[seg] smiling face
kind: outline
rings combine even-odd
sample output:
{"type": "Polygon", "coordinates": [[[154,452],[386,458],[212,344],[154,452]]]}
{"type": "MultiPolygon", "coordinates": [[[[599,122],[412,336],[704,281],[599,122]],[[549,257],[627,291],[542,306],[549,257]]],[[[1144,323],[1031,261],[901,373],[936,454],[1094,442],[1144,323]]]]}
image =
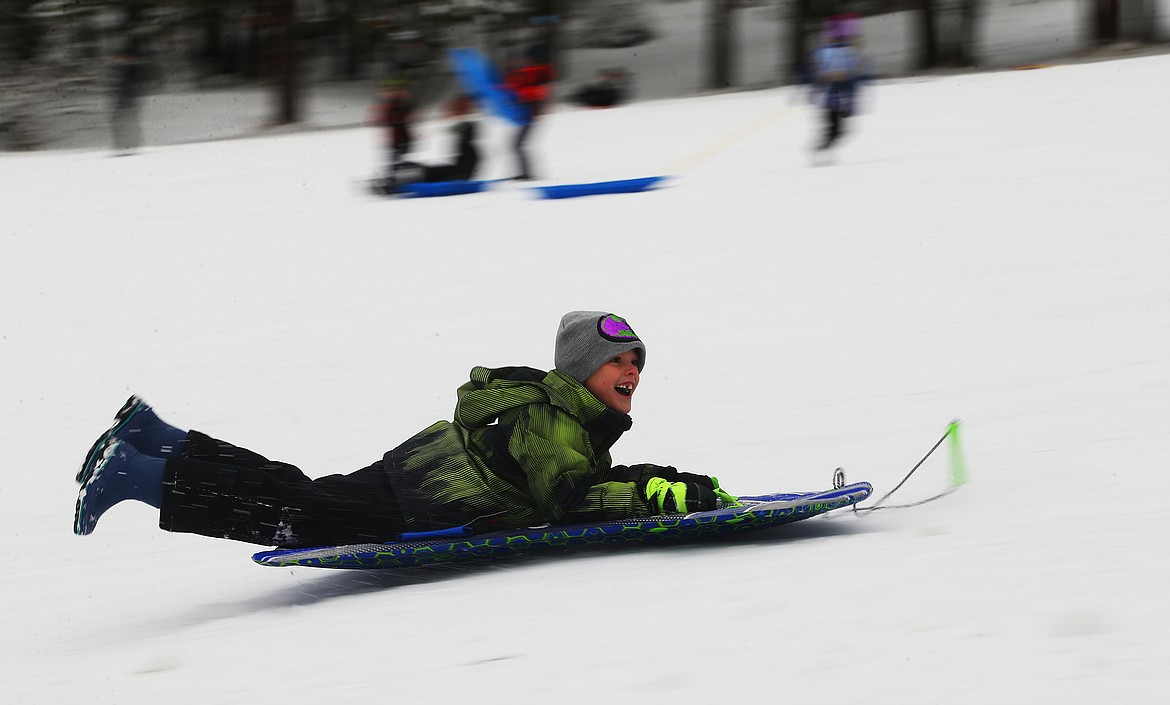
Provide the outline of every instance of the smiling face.
{"type": "Polygon", "coordinates": [[[610,359],[601,365],[584,383],[585,388],[609,408],[618,412],[628,414],[632,407],[632,396],[638,385],[640,377],[638,366],[639,350],[631,350],[610,359]]]}

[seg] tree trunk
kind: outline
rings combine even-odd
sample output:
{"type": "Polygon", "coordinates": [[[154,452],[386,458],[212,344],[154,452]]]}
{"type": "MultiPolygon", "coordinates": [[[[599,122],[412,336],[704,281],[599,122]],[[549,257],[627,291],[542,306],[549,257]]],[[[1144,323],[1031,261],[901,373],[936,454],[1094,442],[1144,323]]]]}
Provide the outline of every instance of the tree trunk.
{"type": "Polygon", "coordinates": [[[340,42],[340,49],[343,53],[339,60],[340,67],[339,74],[347,80],[356,80],[362,78],[363,74],[364,61],[368,39],[365,31],[358,21],[360,15],[364,9],[364,4],[359,0],[346,0],[343,6],[342,25],[339,29],[341,36],[335,39],[340,42]]]}
{"type": "Polygon", "coordinates": [[[1118,21],[1118,35],[1119,39],[1143,42],[1151,42],[1157,40],[1157,0],[1120,0],[1117,7],[1118,21]]]}
{"type": "Polygon", "coordinates": [[[222,36],[223,19],[221,9],[213,6],[202,10],[199,17],[199,26],[200,34],[198,58],[199,66],[199,74],[201,78],[221,73],[224,62],[224,44],[222,36]]]}
{"type": "Polygon", "coordinates": [[[935,7],[935,0],[919,0],[919,12],[913,14],[917,23],[918,49],[918,69],[925,70],[937,68],[939,60],[938,41],[936,28],[935,7]]]}
{"type": "Polygon", "coordinates": [[[958,49],[958,58],[960,65],[969,67],[978,65],[979,60],[977,45],[979,36],[978,25],[982,15],[982,5],[985,0],[962,0],[960,8],[961,17],[960,34],[960,41],[958,49]]]}
{"type": "Polygon", "coordinates": [[[803,80],[805,63],[811,50],[808,40],[807,26],[809,21],[810,9],[810,0],[789,0],[790,13],[789,28],[788,55],[782,64],[787,66],[786,82],[793,83],[803,80]]]}
{"type": "Polygon", "coordinates": [[[296,123],[300,121],[300,115],[295,14],[295,0],[275,0],[275,5],[273,9],[276,59],[277,114],[273,123],[278,125],[296,123]]]}
{"type": "Polygon", "coordinates": [[[1118,41],[1119,9],[1117,0],[1093,0],[1093,13],[1092,36],[1095,43],[1101,46],[1118,41]]]}
{"type": "Polygon", "coordinates": [[[564,34],[561,30],[571,9],[569,0],[550,0],[549,5],[550,14],[556,17],[555,23],[549,27],[548,33],[549,51],[552,65],[558,76],[567,76],[571,70],[568,61],[568,52],[564,50],[564,34]]]}
{"type": "Polygon", "coordinates": [[[709,0],[710,13],[709,58],[708,88],[715,89],[726,88],[733,84],[731,55],[733,47],[730,0],[709,0]]]}

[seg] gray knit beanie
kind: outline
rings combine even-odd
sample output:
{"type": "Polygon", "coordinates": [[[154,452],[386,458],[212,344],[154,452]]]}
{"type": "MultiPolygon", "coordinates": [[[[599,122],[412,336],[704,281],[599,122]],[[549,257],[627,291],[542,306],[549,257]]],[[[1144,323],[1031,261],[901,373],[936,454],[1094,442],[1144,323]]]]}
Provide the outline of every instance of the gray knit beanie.
{"type": "Polygon", "coordinates": [[[625,320],[615,314],[596,311],[574,311],[566,314],[561,319],[556,339],[555,354],[555,367],[582,383],[608,360],[631,350],[639,350],[637,365],[640,372],[644,366],[646,355],[645,346],[625,320]]]}

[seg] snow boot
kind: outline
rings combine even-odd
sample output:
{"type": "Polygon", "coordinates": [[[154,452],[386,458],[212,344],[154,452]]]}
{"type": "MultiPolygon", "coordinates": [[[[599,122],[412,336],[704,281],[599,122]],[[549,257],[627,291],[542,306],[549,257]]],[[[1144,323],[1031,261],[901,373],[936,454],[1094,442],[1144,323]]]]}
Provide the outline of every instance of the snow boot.
{"type": "Polygon", "coordinates": [[[80,489],[75,509],[74,534],[87,535],[92,533],[100,517],[114,505],[129,499],[140,501],[157,508],[161,508],[166,460],[141,454],[127,442],[112,438],[102,446],[98,461],[94,465],[93,472],[80,489]]]}
{"type": "Polygon", "coordinates": [[[157,457],[163,457],[181,452],[186,442],[187,432],[163,422],[141,398],[133,394],[121,407],[108,430],[99,437],[92,446],[75,478],[78,483],[85,484],[93,473],[111,439],[119,439],[127,442],[140,452],[157,457]]]}

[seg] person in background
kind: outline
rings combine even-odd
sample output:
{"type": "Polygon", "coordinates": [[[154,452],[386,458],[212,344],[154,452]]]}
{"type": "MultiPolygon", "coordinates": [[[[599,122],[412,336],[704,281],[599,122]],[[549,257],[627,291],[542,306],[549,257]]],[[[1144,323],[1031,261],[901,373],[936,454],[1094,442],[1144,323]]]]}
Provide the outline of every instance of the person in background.
{"type": "Polygon", "coordinates": [[[856,34],[852,33],[855,28],[853,24],[833,22],[828,26],[824,44],[813,51],[809,59],[807,77],[812,86],[810,100],[821,109],[823,120],[822,136],[815,149],[817,153],[823,155],[838,142],[845,132],[846,121],[855,114],[861,86],[870,78],[868,64],[865,58],[855,46],[856,34]]]}
{"type": "Polygon", "coordinates": [[[474,119],[475,101],[467,94],[459,94],[447,102],[446,109],[447,117],[455,121],[450,130],[454,138],[454,161],[444,164],[426,165],[411,161],[400,161],[380,185],[381,193],[388,195],[398,192],[402,185],[415,182],[433,182],[466,181],[474,179],[480,162],[480,150],[478,144],[478,122],[474,119]]]}
{"type": "Polygon", "coordinates": [[[626,71],[620,68],[598,69],[595,79],[582,85],[569,97],[573,103],[586,107],[611,107],[625,102],[629,99],[630,83],[629,77],[626,71]]]}
{"type": "Polygon", "coordinates": [[[385,81],[380,88],[377,100],[371,111],[370,123],[384,129],[388,160],[387,173],[393,173],[396,167],[411,150],[413,142],[412,124],[414,120],[415,104],[407,83],[399,78],[385,81]]]}
{"type": "Polygon", "coordinates": [[[551,84],[555,79],[555,72],[549,61],[546,44],[537,43],[522,53],[514,54],[508,59],[508,68],[504,77],[504,87],[519,106],[521,114],[521,123],[514,137],[512,145],[518,168],[515,180],[532,180],[534,176],[527,150],[526,143],[551,94],[551,84]]]}

